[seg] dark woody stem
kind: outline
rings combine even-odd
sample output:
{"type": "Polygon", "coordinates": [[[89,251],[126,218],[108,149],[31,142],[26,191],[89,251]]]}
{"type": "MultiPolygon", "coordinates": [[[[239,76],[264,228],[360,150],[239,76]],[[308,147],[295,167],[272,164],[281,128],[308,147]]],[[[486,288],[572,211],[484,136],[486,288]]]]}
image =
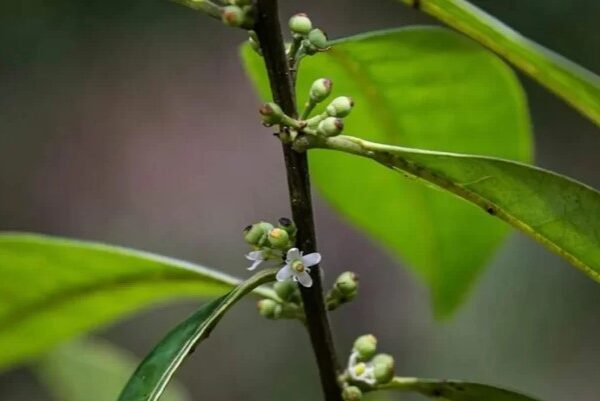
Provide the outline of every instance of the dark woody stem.
{"type": "MultiPolygon", "coordinates": [[[[256,20],[254,28],[259,40],[270,83],[273,99],[288,116],[297,117],[293,79],[286,55],[279,21],[277,0],[256,0],[256,20]]],[[[311,288],[300,287],[306,316],[306,322],[319,370],[320,377],[326,401],[342,401],[340,388],[338,384],[338,365],[324,301],[320,268],[314,265],[311,269],[313,284],[311,288]]],[[[305,253],[316,252],[316,243],[310,187],[308,163],[306,153],[297,153],[289,143],[282,143],[287,175],[288,187],[293,219],[298,229],[296,246],[305,253]]],[[[282,130],[279,135],[287,135],[282,130]]]]}

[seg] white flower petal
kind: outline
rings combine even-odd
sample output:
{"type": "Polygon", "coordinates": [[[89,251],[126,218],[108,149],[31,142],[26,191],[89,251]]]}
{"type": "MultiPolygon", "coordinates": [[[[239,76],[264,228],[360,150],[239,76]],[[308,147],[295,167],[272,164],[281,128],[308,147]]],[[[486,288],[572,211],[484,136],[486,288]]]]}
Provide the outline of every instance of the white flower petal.
{"type": "Polygon", "coordinates": [[[264,256],[262,251],[252,251],[245,255],[245,257],[249,260],[254,260],[252,261],[260,260],[264,260],[264,256]]]}
{"type": "Polygon", "coordinates": [[[288,279],[293,276],[293,271],[290,265],[288,264],[287,264],[279,270],[276,275],[277,282],[278,281],[284,281],[288,279]]]}
{"type": "Polygon", "coordinates": [[[308,271],[304,271],[295,275],[295,278],[296,276],[298,282],[305,287],[311,287],[313,283],[313,281],[308,271]]]}
{"type": "Polygon", "coordinates": [[[308,267],[313,266],[317,264],[321,261],[321,255],[318,253],[312,253],[302,257],[302,261],[305,267],[308,267]]]}
{"type": "Polygon", "coordinates": [[[292,249],[288,250],[286,257],[286,262],[288,263],[294,260],[300,260],[302,255],[298,248],[290,248],[292,249]]]}
{"type": "Polygon", "coordinates": [[[264,261],[260,259],[256,259],[258,260],[254,260],[253,264],[249,267],[246,269],[251,271],[255,269],[264,261]]]}

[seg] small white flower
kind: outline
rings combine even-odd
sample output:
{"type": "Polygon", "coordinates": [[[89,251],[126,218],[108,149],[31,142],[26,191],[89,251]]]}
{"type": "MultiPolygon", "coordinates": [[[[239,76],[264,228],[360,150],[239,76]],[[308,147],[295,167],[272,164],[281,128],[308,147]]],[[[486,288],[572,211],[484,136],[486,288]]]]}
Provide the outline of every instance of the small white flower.
{"type": "Polygon", "coordinates": [[[245,255],[246,259],[247,259],[253,262],[251,266],[246,269],[248,270],[253,270],[266,260],[266,256],[264,252],[262,251],[253,251],[245,255]]]}
{"type": "Polygon", "coordinates": [[[277,281],[284,281],[290,278],[306,287],[311,287],[313,283],[312,279],[310,276],[310,267],[318,264],[321,259],[321,255],[318,253],[313,253],[303,256],[301,252],[296,248],[292,248],[287,252],[286,259],[286,263],[279,271],[276,276],[277,281]]]}
{"type": "Polygon", "coordinates": [[[351,378],[355,381],[359,381],[365,383],[369,385],[373,385],[376,383],[376,379],[374,375],[374,368],[371,363],[359,362],[358,361],[359,354],[354,351],[350,356],[348,364],[347,370],[351,378]]]}

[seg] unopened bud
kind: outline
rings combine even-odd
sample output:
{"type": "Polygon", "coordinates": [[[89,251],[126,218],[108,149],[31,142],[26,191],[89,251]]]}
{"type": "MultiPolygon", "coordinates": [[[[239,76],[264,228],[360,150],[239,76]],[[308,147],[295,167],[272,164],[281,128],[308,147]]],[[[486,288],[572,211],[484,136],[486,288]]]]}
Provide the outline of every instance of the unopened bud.
{"type": "Polygon", "coordinates": [[[298,289],[297,284],[292,280],[284,280],[286,281],[277,282],[272,286],[275,292],[283,301],[287,301],[291,299],[294,294],[298,289]]]}
{"type": "Polygon", "coordinates": [[[268,232],[268,240],[271,245],[275,248],[281,249],[286,248],[289,244],[289,237],[288,233],[284,230],[280,228],[274,228],[268,232]]]}
{"type": "Polygon", "coordinates": [[[342,394],[342,399],[345,401],[360,401],[362,398],[362,392],[358,387],[354,386],[347,386],[343,389],[342,394]]]}
{"type": "Polygon", "coordinates": [[[332,81],[326,78],[321,78],[314,81],[312,85],[310,90],[309,95],[312,101],[317,103],[321,102],[327,98],[330,94],[332,89],[332,81]]]}
{"type": "Polygon", "coordinates": [[[374,369],[374,376],[378,384],[385,384],[389,382],[393,379],[394,375],[394,367],[395,363],[393,357],[387,354],[378,354],[373,358],[372,362],[374,369]]]}
{"type": "Polygon", "coordinates": [[[346,117],[351,111],[354,105],[353,100],[349,97],[345,96],[341,96],[336,98],[327,106],[326,111],[330,116],[337,117],[346,117]]]}
{"type": "Polygon", "coordinates": [[[292,33],[304,36],[308,35],[312,28],[312,23],[306,14],[302,13],[298,13],[290,18],[289,23],[289,27],[292,33]]]}
{"type": "Polygon", "coordinates": [[[222,21],[227,25],[231,26],[236,27],[243,25],[245,18],[245,13],[241,8],[236,5],[232,5],[224,7],[221,17],[222,21]]]}
{"type": "Polygon", "coordinates": [[[284,114],[280,107],[276,103],[270,102],[265,104],[259,109],[259,113],[261,114],[262,118],[263,124],[270,126],[275,124],[279,124],[283,120],[284,114]]]}
{"type": "Polygon", "coordinates": [[[295,236],[297,232],[297,228],[295,224],[291,219],[284,217],[283,217],[278,220],[278,227],[284,230],[288,233],[290,237],[294,237],[295,236]]]}
{"type": "Polygon", "coordinates": [[[260,224],[253,224],[245,227],[243,231],[244,235],[244,239],[248,244],[253,245],[258,245],[259,241],[263,237],[264,233],[260,224]]]}
{"type": "Polygon", "coordinates": [[[343,272],[336,280],[334,286],[339,292],[346,300],[350,300],[356,296],[358,288],[358,278],[356,274],[352,272],[343,272]]]}
{"type": "Polygon", "coordinates": [[[359,355],[360,359],[365,360],[369,360],[375,355],[377,347],[377,340],[372,334],[368,334],[359,337],[354,343],[353,348],[359,355]]]}
{"type": "Polygon", "coordinates": [[[277,319],[281,316],[282,310],[282,306],[274,300],[268,299],[261,299],[257,304],[258,310],[260,315],[269,319],[277,319]]]}
{"type": "Polygon", "coordinates": [[[328,45],[328,39],[325,33],[321,30],[317,28],[318,29],[312,29],[308,34],[308,40],[312,46],[313,46],[318,50],[323,50],[327,49],[328,45]]]}
{"type": "Polygon", "coordinates": [[[318,128],[318,133],[319,133],[325,136],[330,137],[338,135],[343,131],[344,125],[343,121],[341,119],[334,117],[328,117],[319,123],[318,128]]]}

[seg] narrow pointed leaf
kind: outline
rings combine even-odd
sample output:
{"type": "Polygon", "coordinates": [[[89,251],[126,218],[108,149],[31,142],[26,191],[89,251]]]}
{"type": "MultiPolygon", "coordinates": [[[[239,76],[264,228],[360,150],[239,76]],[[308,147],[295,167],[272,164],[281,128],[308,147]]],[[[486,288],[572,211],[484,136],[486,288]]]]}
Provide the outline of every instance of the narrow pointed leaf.
{"type": "Polygon", "coordinates": [[[406,378],[395,378],[391,383],[384,386],[382,388],[404,391],[412,391],[434,399],[441,399],[449,401],[539,401],[537,399],[512,391],[487,385],[451,380],[441,380],[406,378]]]}
{"type": "Polygon", "coordinates": [[[239,280],[198,265],[144,252],[90,242],[69,240],[40,235],[11,233],[0,233],[0,369],[36,356],[72,336],[93,329],[161,301],[171,300],[177,297],[202,297],[219,295],[238,284],[239,280]]]}
{"type": "Polygon", "coordinates": [[[551,51],[523,36],[506,25],[465,0],[399,0],[427,13],[469,36],[503,57],[525,73],[533,78],[556,94],[596,124],[600,126],[600,77],[592,72],[551,51]]]}
{"type": "MultiPolygon", "coordinates": [[[[93,401],[115,401],[138,363],[139,359],[125,350],[121,349],[114,345],[98,339],[80,339],[61,345],[40,359],[36,366],[35,371],[57,401],[82,401],[90,399],[90,395],[93,395],[93,401]]],[[[160,401],[191,401],[190,397],[178,383],[171,384],[160,401]]]]}
{"type": "Polygon", "coordinates": [[[160,397],[169,382],[186,357],[192,353],[200,342],[206,339],[217,323],[232,306],[245,295],[260,285],[274,280],[276,270],[265,270],[258,273],[243,283],[226,295],[205,305],[169,333],[151,352],[138,367],[121,394],[118,401],[157,401],[160,397]]]}
{"type": "Polygon", "coordinates": [[[334,149],[371,158],[396,171],[411,175],[452,193],[482,209],[490,218],[499,218],[532,237],[563,257],[594,280],[600,282],[600,192],[586,185],[561,175],[536,167],[501,159],[479,156],[428,151],[378,144],[346,136],[339,136],[320,142],[316,141],[316,146],[334,149]]]}
{"type": "MultiPolygon", "coordinates": [[[[346,131],[362,133],[369,140],[419,148],[487,155],[528,162],[532,153],[530,125],[526,102],[521,86],[510,68],[492,53],[461,35],[444,29],[428,27],[414,27],[388,31],[369,33],[334,41],[330,51],[304,58],[300,66],[297,91],[299,105],[305,103],[312,80],[326,76],[334,82],[332,98],[342,95],[352,96],[356,106],[345,120],[346,131]]],[[[479,214],[461,202],[443,196],[362,160],[334,154],[310,153],[311,176],[320,193],[342,216],[378,241],[416,272],[430,289],[435,311],[438,316],[447,316],[462,302],[478,274],[508,233],[506,227],[479,214]]],[[[262,59],[246,46],[243,53],[247,69],[265,99],[269,92],[262,59]]]]}

